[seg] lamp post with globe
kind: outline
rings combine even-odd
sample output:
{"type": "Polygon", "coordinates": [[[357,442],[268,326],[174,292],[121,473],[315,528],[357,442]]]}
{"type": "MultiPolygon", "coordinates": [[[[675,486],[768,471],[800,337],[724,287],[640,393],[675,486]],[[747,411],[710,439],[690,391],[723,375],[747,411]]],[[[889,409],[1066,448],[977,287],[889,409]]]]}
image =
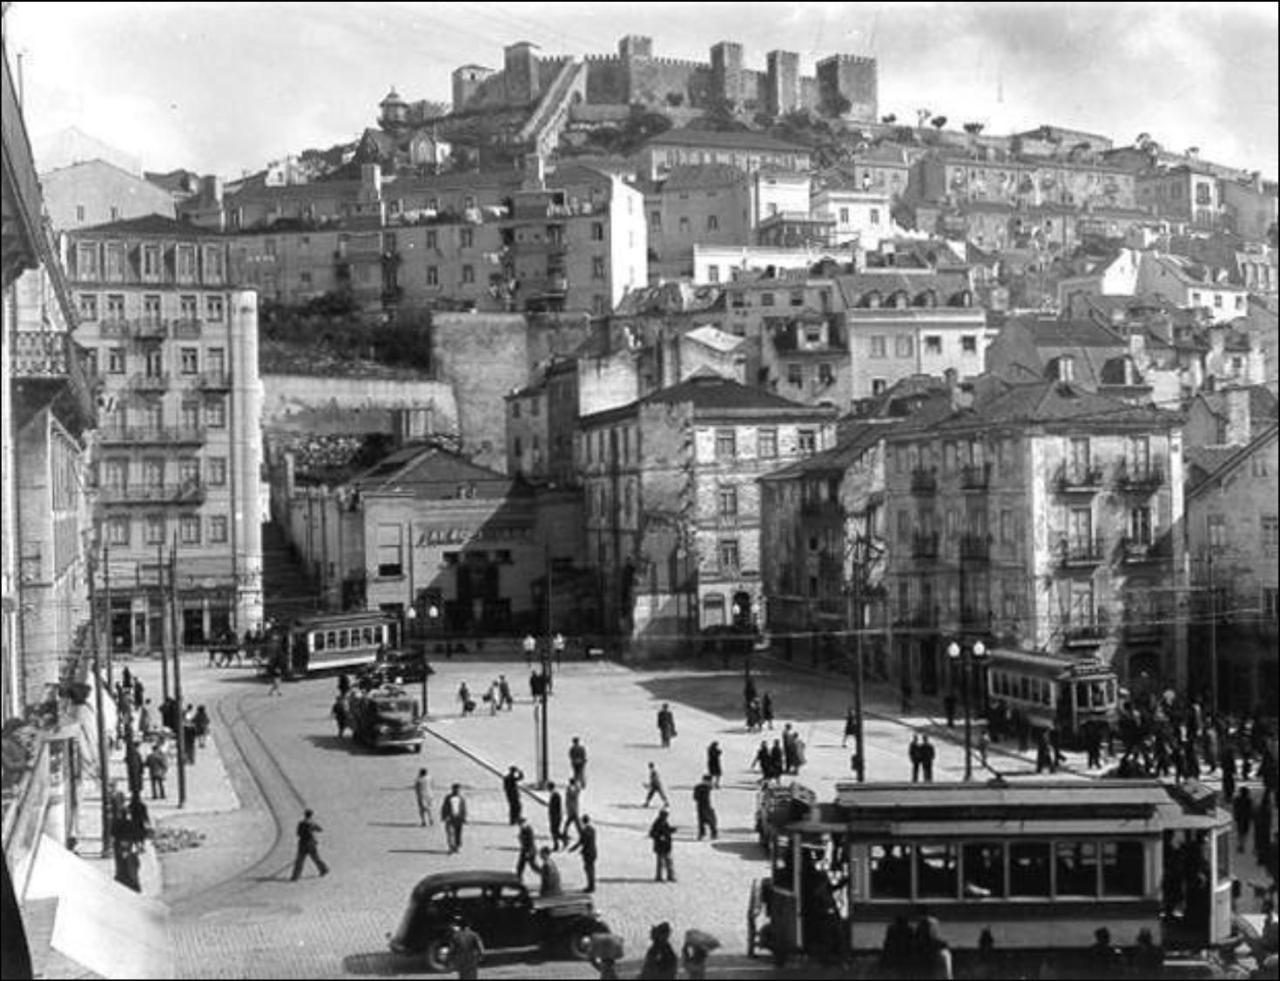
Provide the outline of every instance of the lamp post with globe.
{"type": "Polygon", "coordinates": [[[952,662],[960,662],[962,669],[962,677],[964,708],[964,723],[965,760],[964,781],[972,781],[971,699],[970,692],[972,685],[972,671],[974,662],[982,660],[986,654],[986,646],[980,639],[969,646],[965,646],[954,640],[947,647],[947,653],[952,662]]]}

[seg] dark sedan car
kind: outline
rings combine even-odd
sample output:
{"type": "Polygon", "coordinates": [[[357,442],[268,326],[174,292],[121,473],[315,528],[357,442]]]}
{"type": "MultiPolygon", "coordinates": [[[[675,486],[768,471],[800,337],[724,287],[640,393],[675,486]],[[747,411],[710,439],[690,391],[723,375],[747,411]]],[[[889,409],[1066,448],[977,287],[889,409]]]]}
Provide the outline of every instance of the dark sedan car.
{"type": "Polygon", "coordinates": [[[433,874],[421,880],[411,893],[408,907],[395,933],[390,936],[391,951],[401,954],[424,956],[429,970],[442,972],[451,969],[450,925],[455,917],[461,917],[479,936],[484,950],[538,949],[551,956],[586,959],[590,956],[592,935],[609,932],[595,912],[591,898],[583,894],[569,894],[551,897],[533,897],[513,872],[491,871],[460,871],[433,874]]]}

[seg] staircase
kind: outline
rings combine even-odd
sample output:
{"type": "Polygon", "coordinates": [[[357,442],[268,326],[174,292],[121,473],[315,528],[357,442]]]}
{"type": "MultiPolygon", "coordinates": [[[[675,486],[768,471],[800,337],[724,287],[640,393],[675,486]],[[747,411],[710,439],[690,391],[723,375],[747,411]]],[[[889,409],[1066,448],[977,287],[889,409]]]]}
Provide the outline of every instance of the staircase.
{"type": "Polygon", "coordinates": [[[262,528],[264,599],[265,617],[277,623],[286,623],[298,617],[318,612],[322,604],[318,589],[301,565],[295,559],[282,530],[276,523],[265,523],[262,528]]]}
{"type": "Polygon", "coordinates": [[[575,94],[580,99],[585,99],[587,68],[585,62],[569,58],[557,74],[531,115],[517,134],[517,142],[529,144],[541,155],[547,156],[556,148],[561,134],[569,121],[569,116],[575,94]]]}

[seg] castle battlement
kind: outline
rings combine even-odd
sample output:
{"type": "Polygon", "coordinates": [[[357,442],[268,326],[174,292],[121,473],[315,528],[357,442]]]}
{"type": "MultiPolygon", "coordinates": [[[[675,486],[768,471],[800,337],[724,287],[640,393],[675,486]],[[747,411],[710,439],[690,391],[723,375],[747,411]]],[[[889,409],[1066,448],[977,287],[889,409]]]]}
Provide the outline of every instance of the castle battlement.
{"type": "Polygon", "coordinates": [[[841,64],[865,66],[875,66],[876,60],[874,57],[849,54],[833,54],[818,61],[817,65],[828,64],[834,62],[841,64]]]}

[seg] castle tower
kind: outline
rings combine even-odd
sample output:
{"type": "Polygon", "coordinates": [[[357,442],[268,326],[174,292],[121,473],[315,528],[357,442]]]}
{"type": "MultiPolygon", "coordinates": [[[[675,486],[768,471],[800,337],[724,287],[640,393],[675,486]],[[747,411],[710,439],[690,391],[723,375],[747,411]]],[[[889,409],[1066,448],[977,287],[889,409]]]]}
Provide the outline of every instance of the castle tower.
{"type": "Polygon", "coordinates": [[[468,64],[455,69],[452,75],[453,110],[457,112],[466,108],[482,83],[494,74],[494,70],[483,66],[468,64]]]}
{"type": "Polygon", "coordinates": [[[652,58],[652,49],[653,43],[651,37],[638,35],[629,35],[620,39],[618,45],[619,56],[624,60],[641,58],[645,59],[652,58]]]}
{"type": "Polygon", "coordinates": [[[743,49],[741,44],[727,41],[718,43],[711,48],[711,95],[713,99],[723,99],[731,101],[740,108],[743,101],[742,93],[743,65],[743,49]]]}
{"type": "Polygon", "coordinates": [[[767,53],[766,96],[766,111],[772,115],[779,116],[798,109],[801,104],[799,74],[799,58],[797,53],[777,50],[767,53]]]}
{"type": "Polygon", "coordinates": [[[539,95],[538,46],[530,42],[521,41],[504,48],[504,81],[507,104],[524,104],[534,101],[539,95]]]}
{"type": "Polygon", "coordinates": [[[878,98],[877,65],[875,58],[848,55],[833,55],[817,63],[817,79],[819,91],[820,109],[826,115],[842,115],[848,119],[861,122],[874,122],[878,120],[878,98]],[[847,100],[848,106],[842,104],[847,100]]]}
{"type": "Polygon", "coordinates": [[[380,104],[379,126],[384,130],[392,131],[404,128],[407,122],[407,116],[408,106],[396,91],[393,86],[380,104]]]}

